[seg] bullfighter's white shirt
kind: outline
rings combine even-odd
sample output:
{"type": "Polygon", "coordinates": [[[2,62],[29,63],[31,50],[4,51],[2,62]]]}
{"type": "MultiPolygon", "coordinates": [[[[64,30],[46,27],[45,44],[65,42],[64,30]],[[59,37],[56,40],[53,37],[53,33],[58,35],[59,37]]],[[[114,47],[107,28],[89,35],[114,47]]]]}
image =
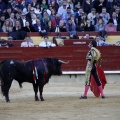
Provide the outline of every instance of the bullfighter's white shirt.
{"type": "Polygon", "coordinates": [[[57,46],[53,43],[48,41],[48,42],[43,41],[38,45],[41,47],[54,47],[57,46]]]}
{"type": "Polygon", "coordinates": [[[22,42],[21,45],[21,47],[34,47],[34,44],[30,42],[22,42]]]}

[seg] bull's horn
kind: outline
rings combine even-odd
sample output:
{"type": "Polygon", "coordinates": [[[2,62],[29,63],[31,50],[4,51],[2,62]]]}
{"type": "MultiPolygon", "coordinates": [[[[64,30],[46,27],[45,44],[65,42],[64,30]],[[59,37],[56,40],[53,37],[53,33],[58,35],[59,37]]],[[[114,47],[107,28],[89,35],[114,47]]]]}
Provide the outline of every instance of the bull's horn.
{"type": "Polygon", "coordinates": [[[70,62],[68,61],[66,62],[61,60],[58,60],[60,63],[67,64],[70,62]]]}

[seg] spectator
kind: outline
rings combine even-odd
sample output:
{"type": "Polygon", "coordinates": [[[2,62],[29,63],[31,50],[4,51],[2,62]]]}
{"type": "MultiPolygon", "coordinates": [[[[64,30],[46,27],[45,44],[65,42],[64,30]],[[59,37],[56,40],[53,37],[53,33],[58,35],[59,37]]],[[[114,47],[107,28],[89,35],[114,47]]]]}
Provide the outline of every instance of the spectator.
{"type": "Polygon", "coordinates": [[[37,17],[36,14],[31,14],[31,18],[32,26],[35,24],[36,24],[37,17]]]}
{"type": "Polygon", "coordinates": [[[35,30],[33,26],[32,27],[28,21],[25,22],[25,27],[22,27],[22,30],[28,32],[35,32],[35,30]]]}
{"type": "Polygon", "coordinates": [[[61,18],[59,14],[56,14],[55,18],[51,19],[52,23],[54,27],[59,26],[59,25],[61,18]]]}
{"type": "Polygon", "coordinates": [[[66,29],[69,34],[73,34],[76,35],[76,27],[75,22],[74,24],[70,18],[67,20],[66,27],[66,29]]]}
{"type": "Polygon", "coordinates": [[[46,27],[46,31],[49,32],[55,32],[55,28],[52,23],[51,20],[49,20],[46,27]]]}
{"type": "Polygon", "coordinates": [[[44,36],[44,41],[43,41],[39,43],[39,47],[47,47],[48,48],[57,46],[55,44],[49,41],[48,36],[44,36]]]}
{"type": "Polygon", "coordinates": [[[2,16],[3,12],[0,8],[0,16],[1,14],[2,16]]]}
{"type": "Polygon", "coordinates": [[[35,8],[37,4],[37,0],[32,0],[31,6],[35,8]]]}
{"type": "Polygon", "coordinates": [[[107,14],[106,8],[102,8],[102,12],[100,14],[101,17],[106,19],[108,22],[110,18],[110,14],[108,12],[107,14]]]}
{"type": "Polygon", "coordinates": [[[16,19],[20,19],[22,11],[23,10],[18,9],[17,13],[15,13],[15,17],[16,19]]]}
{"type": "Polygon", "coordinates": [[[76,15],[72,14],[70,15],[70,19],[71,19],[74,24],[75,22],[75,16],[76,15]]]}
{"type": "Polygon", "coordinates": [[[85,13],[83,13],[81,17],[80,24],[82,21],[85,25],[86,27],[87,19],[87,14],[85,13]]]}
{"type": "Polygon", "coordinates": [[[22,13],[20,18],[19,19],[21,26],[21,27],[25,27],[26,20],[27,21],[30,23],[31,21],[30,22],[29,18],[26,18],[26,14],[24,13],[22,13]]]}
{"type": "Polygon", "coordinates": [[[2,28],[0,26],[0,32],[3,32],[2,28]]]}
{"type": "Polygon", "coordinates": [[[3,0],[0,0],[0,7],[1,11],[5,12],[6,10],[6,6],[3,0]]]}
{"type": "Polygon", "coordinates": [[[57,16],[55,15],[57,15],[55,10],[53,9],[51,9],[51,13],[50,18],[51,20],[57,16]]]}
{"type": "Polygon", "coordinates": [[[108,1],[107,2],[106,7],[107,11],[110,15],[111,17],[113,10],[114,12],[115,5],[116,7],[115,0],[110,0],[108,1]]]}
{"type": "Polygon", "coordinates": [[[58,8],[58,13],[62,18],[62,15],[66,12],[67,8],[67,3],[64,1],[62,6],[58,8]]]}
{"type": "Polygon", "coordinates": [[[8,40],[12,41],[13,39],[13,37],[12,36],[8,36],[8,40]]]}
{"type": "Polygon", "coordinates": [[[78,35],[76,34],[70,34],[69,37],[69,39],[79,39],[78,35]]]}
{"type": "Polygon", "coordinates": [[[115,26],[117,26],[120,20],[120,19],[117,18],[117,16],[116,12],[113,12],[112,15],[113,22],[115,26]]]}
{"type": "Polygon", "coordinates": [[[60,32],[66,32],[66,26],[63,20],[60,20],[59,27],[60,32]]]}
{"type": "Polygon", "coordinates": [[[84,12],[82,7],[80,7],[78,12],[76,13],[75,17],[75,21],[76,25],[80,25],[81,21],[81,17],[83,16],[84,12]]]}
{"type": "Polygon", "coordinates": [[[11,7],[7,7],[5,14],[4,12],[5,18],[6,19],[10,18],[11,13],[12,11],[11,7]]]}
{"type": "Polygon", "coordinates": [[[82,5],[84,12],[87,14],[91,12],[92,4],[90,0],[85,0],[84,5],[82,5]]]}
{"type": "Polygon", "coordinates": [[[114,25],[113,20],[114,19],[110,19],[108,23],[105,27],[105,31],[108,32],[116,32],[117,31],[117,27],[114,25]]]}
{"type": "Polygon", "coordinates": [[[109,46],[111,44],[109,44],[102,40],[103,39],[99,36],[96,36],[95,41],[96,39],[97,45],[98,46],[109,46]]]}
{"type": "Polygon", "coordinates": [[[95,26],[95,30],[96,32],[105,30],[105,25],[106,25],[103,20],[102,18],[99,18],[98,22],[95,26]]]}
{"type": "Polygon", "coordinates": [[[43,8],[42,11],[42,15],[43,17],[43,13],[46,12],[47,12],[47,13],[49,16],[50,18],[51,12],[52,9],[50,8],[51,9],[47,8],[49,9],[43,8]]]}
{"type": "Polygon", "coordinates": [[[8,18],[12,24],[12,27],[16,26],[15,25],[15,20],[16,22],[15,15],[13,12],[10,14],[10,18],[8,18]]]}
{"type": "Polygon", "coordinates": [[[12,32],[13,27],[12,26],[10,20],[7,19],[7,21],[6,19],[2,27],[3,32],[12,32]]]}
{"type": "Polygon", "coordinates": [[[108,22],[105,18],[101,17],[99,13],[96,13],[96,17],[92,20],[92,25],[94,25],[98,24],[99,19],[103,19],[104,23],[105,24],[109,23],[108,22]]]}
{"type": "Polygon", "coordinates": [[[115,0],[117,6],[120,7],[120,0],[115,0]]]}
{"type": "Polygon", "coordinates": [[[42,12],[41,9],[40,4],[36,3],[38,4],[35,5],[34,12],[37,16],[38,18],[42,12]]]}
{"type": "Polygon", "coordinates": [[[41,9],[44,9],[42,8],[48,9],[48,5],[46,4],[46,0],[42,0],[41,9]]]}
{"type": "Polygon", "coordinates": [[[41,25],[42,23],[44,27],[46,27],[48,22],[50,19],[50,17],[47,12],[44,12],[43,14],[43,18],[41,20],[41,25]]]}
{"type": "Polygon", "coordinates": [[[115,44],[115,46],[120,46],[120,41],[117,41],[115,44]]]}
{"type": "Polygon", "coordinates": [[[30,3],[31,5],[32,1],[33,0],[25,0],[25,3],[28,4],[30,3]]]}
{"type": "Polygon", "coordinates": [[[69,7],[73,10],[74,10],[74,6],[72,0],[67,0],[67,7],[69,7]]]}
{"type": "MultiPolygon", "coordinates": [[[[52,13],[52,10],[56,11],[55,10],[54,8],[53,10],[51,3],[50,5],[49,3],[48,8],[51,12],[52,13]]],[[[50,14],[50,15],[51,15],[51,14],[50,14]]]]}
{"type": "Polygon", "coordinates": [[[81,3],[82,2],[78,1],[77,2],[75,5],[75,9],[77,9],[81,8],[81,3]]]}
{"type": "Polygon", "coordinates": [[[69,7],[67,7],[67,11],[63,13],[62,18],[66,24],[67,21],[69,17],[70,19],[70,15],[73,14],[74,14],[71,10],[71,8],[69,7]]]}
{"type": "Polygon", "coordinates": [[[118,19],[120,19],[120,8],[118,7],[116,7],[115,11],[118,19]]]}
{"type": "Polygon", "coordinates": [[[21,43],[21,47],[34,47],[34,43],[32,41],[31,43],[31,38],[28,36],[26,36],[24,42],[21,43]]]}
{"type": "Polygon", "coordinates": [[[21,4],[22,1],[21,0],[17,1],[18,0],[12,0],[10,3],[10,5],[12,9],[12,10],[14,13],[19,11],[19,9],[23,10],[23,4],[21,4]]]}
{"type": "Polygon", "coordinates": [[[26,6],[26,2],[25,4],[26,0],[22,0],[22,3],[21,3],[24,9],[26,6]]]}
{"type": "Polygon", "coordinates": [[[85,30],[85,26],[84,22],[80,22],[82,23],[76,27],[76,31],[79,32],[83,32],[85,30]]]}
{"type": "Polygon", "coordinates": [[[87,16],[87,17],[90,21],[94,21],[93,20],[96,16],[96,9],[94,8],[92,8],[91,11],[87,16]]]}
{"type": "Polygon", "coordinates": [[[21,28],[20,21],[18,20],[15,21],[15,26],[14,26],[12,31],[14,32],[19,31],[21,31],[21,28]]]}
{"type": "Polygon", "coordinates": [[[3,13],[0,17],[0,27],[1,29],[3,25],[5,20],[5,15],[3,13]]]}
{"type": "Polygon", "coordinates": [[[87,33],[80,39],[88,39],[86,40],[90,39],[94,39],[92,36],[91,37],[89,33],[87,33]]]}
{"type": "Polygon", "coordinates": [[[105,30],[101,30],[103,31],[100,31],[100,36],[103,41],[105,41],[107,36],[107,32],[105,30]]]}
{"type": "Polygon", "coordinates": [[[30,12],[29,11],[26,15],[26,18],[30,20],[29,21],[30,25],[32,25],[32,15],[36,13],[34,13],[34,9],[35,8],[31,7],[30,12]]]}
{"type": "Polygon", "coordinates": [[[93,2],[93,6],[96,10],[96,12],[101,13],[102,12],[102,8],[105,8],[106,6],[106,0],[94,0],[93,2]]]}
{"type": "Polygon", "coordinates": [[[118,21],[117,30],[118,31],[120,31],[120,21],[118,21]]]}
{"type": "Polygon", "coordinates": [[[79,4],[82,5],[82,1],[84,0],[73,0],[74,7],[75,6],[79,4]]]}
{"type": "Polygon", "coordinates": [[[53,37],[53,44],[54,42],[57,46],[61,46],[64,45],[64,39],[66,39],[66,37],[62,36],[61,33],[58,33],[57,35],[53,37]]]}
{"type": "Polygon", "coordinates": [[[51,4],[52,8],[56,11],[58,11],[59,6],[57,2],[55,1],[57,0],[51,0],[51,4]]]}
{"type": "Polygon", "coordinates": [[[85,31],[95,31],[95,29],[90,20],[87,20],[85,27],[85,31]]]}
{"type": "MultiPolygon", "coordinates": [[[[49,5],[52,1],[53,0],[47,0],[48,2],[49,5]]],[[[59,3],[61,1],[59,0],[55,0],[56,3],[59,3]]]]}
{"type": "Polygon", "coordinates": [[[33,25],[34,28],[36,32],[46,32],[45,28],[44,27],[41,23],[40,19],[37,19],[36,22],[37,23],[33,25]]]}
{"type": "Polygon", "coordinates": [[[30,12],[31,8],[32,7],[30,3],[29,2],[23,10],[23,13],[26,14],[28,14],[30,12]]]}

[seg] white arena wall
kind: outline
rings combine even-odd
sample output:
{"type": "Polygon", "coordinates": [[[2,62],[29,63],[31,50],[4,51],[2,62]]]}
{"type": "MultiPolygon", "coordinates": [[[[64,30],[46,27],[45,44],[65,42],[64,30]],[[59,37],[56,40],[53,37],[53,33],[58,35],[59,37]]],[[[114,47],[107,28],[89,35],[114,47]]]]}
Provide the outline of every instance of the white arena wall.
{"type": "MultiPolygon", "coordinates": [[[[77,70],[76,72],[70,71],[65,72],[67,71],[63,71],[63,75],[59,76],[52,76],[49,81],[51,83],[84,83],[85,81],[85,71],[78,72],[77,70]]],[[[120,82],[120,71],[104,71],[105,75],[106,75],[107,83],[116,83],[120,82]]]]}

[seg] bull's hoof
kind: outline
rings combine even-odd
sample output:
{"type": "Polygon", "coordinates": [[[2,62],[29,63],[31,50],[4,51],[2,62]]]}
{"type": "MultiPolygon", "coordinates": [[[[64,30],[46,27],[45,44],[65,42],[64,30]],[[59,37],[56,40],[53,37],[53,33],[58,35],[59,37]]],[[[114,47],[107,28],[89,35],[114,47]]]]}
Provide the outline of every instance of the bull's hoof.
{"type": "Polygon", "coordinates": [[[102,99],[105,99],[105,96],[101,96],[102,99]]]}
{"type": "Polygon", "coordinates": [[[45,101],[44,98],[41,98],[41,101],[45,101]]]}
{"type": "Polygon", "coordinates": [[[10,100],[6,100],[7,103],[11,101],[10,100]]]}
{"type": "Polygon", "coordinates": [[[39,98],[37,97],[35,97],[35,101],[39,101],[39,98]]]}

